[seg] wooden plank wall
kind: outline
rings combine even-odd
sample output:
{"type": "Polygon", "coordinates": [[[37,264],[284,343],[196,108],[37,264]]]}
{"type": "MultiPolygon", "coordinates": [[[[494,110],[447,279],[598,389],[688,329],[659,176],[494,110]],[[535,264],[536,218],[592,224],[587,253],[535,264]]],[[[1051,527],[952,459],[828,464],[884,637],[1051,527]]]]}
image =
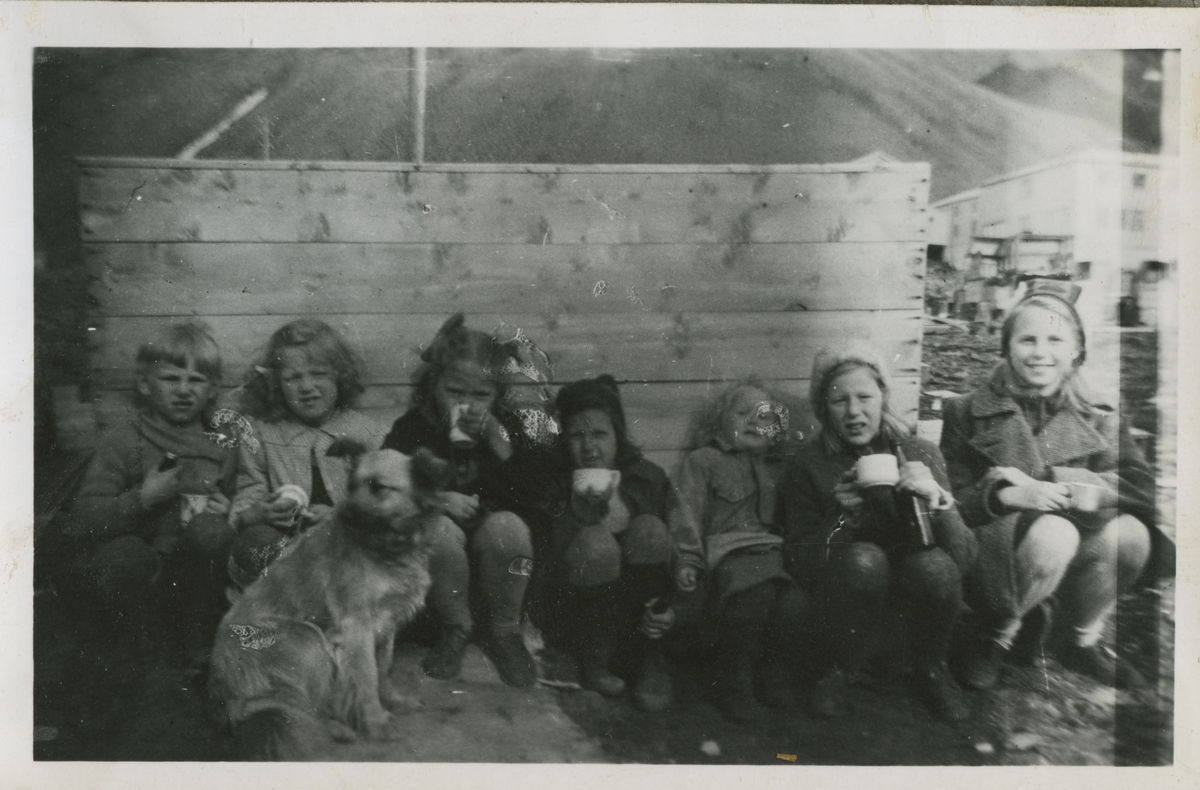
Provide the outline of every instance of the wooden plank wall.
{"type": "Polygon", "coordinates": [[[451,312],[465,311],[478,329],[522,330],[551,356],[558,383],[607,372],[625,382],[624,395],[637,441],[669,467],[684,441],[688,416],[726,382],[755,372],[802,399],[816,350],[827,341],[855,337],[873,341],[894,365],[897,409],[914,421],[918,392],[929,169],[925,164],[786,166],[599,166],[443,165],[82,159],[81,226],[98,314],[94,332],[93,393],[98,424],[107,425],[127,409],[136,345],[159,325],[199,315],[215,329],[232,385],[275,328],[300,315],[316,315],[343,331],[367,360],[370,385],[362,406],[382,420],[392,421],[407,406],[418,350],[451,312]]]}

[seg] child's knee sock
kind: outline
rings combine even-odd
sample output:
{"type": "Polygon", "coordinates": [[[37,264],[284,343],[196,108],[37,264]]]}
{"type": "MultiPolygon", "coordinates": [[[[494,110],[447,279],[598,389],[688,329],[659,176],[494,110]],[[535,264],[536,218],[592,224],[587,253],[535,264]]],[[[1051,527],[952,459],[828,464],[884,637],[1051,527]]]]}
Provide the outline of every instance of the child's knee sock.
{"type": "Polygon", "coordinates": [[[437,551],[431,558],[430,565],[432,583],[429,595],[430,603],[442,621],[443,627],[461,629],[469,633],[473,626],[468,597],[470,572],[468,557],[461,547],[456,550],[437,551]]]}

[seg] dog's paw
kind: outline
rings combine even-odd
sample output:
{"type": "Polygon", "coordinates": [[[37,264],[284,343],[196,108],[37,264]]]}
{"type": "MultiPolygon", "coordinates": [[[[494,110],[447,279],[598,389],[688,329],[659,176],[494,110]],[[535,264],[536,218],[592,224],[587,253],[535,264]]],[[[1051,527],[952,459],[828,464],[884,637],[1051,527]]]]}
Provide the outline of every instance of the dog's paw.
{"type": "Polygon", "coordinates": [[[381,703],[386,709],[395,713],[411,713],[421,710],[424,705],[420,701],[401,692],[390,679],[381,683],[379,691],[381,703]]]}

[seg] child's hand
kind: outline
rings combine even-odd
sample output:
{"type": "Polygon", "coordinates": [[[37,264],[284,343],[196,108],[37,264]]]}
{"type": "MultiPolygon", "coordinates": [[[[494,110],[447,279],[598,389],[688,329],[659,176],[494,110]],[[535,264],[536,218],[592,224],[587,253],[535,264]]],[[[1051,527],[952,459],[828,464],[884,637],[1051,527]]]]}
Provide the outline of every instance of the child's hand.
{"type": "Polygon", "coordinates": [[[1072,507],[1069,487],[1063,484],[1034,480],[1032,484],[1023,486],[1013,485],[999,489],[996,496],[1005,507],[1015,510],[1038,512],[1057,512],[1069,511],[1072,507]]]}
{"type": "Polygon", "coordinates": [[[673,607],[669,607],[664,612],[655,613],[653,608],[654,600],[646,604],[641,624],[639,628],[640,632],[650,639],[660,639],[674,626],[676,619],[676,613],[673,607]]]}
{"type": "Polygon", "coordinates": [[[301,527],[304,531],[322,521],[332,510],[331,506],[323,504],[316,504],[310,506],[307,510],[303,511],[301,519],[301,527]]]}
{"type": "Polygon", "coordinates": [[[478,495],[469,496],[458,492],[448,491],[438,494],[435,500],[438,510],[460,524],[471,520],[477,514],[479,507],[479,499],[478,495]]]}
{"type": "Polygon", "coordinates": [[[511,440],[507,432],[495,416],[489,412],[485,414],[482,430],[482,439],[493,454],[502,461],[506,461],[512,456],[514,451],[511,440]]]}
{"type": "Polygon", "coordinates": [[[217,489],[213,488],[209,493],[209,498],[206,507],[204,511],[224,516],[229,513],[231,505],[231,500],[217,489]]]}
{"type": "Polygon", "coordinates": [[[682,592],[689,593],[695,591],[698,580],[698,576],[696,568],[689,566],[683,566],[675,571],[675,583],[677,588],[682,592]]]}
{"type": "Polygon", "coordinates": [[[909,461],[901,467],[897,488],[917,495],[929,502],[931,507],[936,510],[943,510],[950,507],[953,503],[953,497],[938,484],[928,466],[919,461],[909,461]]]}
{"type": "Polygon", "coordinates": [[[285,499],[280,497],[278,492],[274,492],[263,502],[258,503],[240,513],[240,523],[243,527],[248,525],[259,524],[267,525],[284,532],[291,533],[296,525],[296,517],[297,505],[291,498],[285,499]]]}
{"type": "Polygon", "coordinates": [[[839,483],[833,488],[833,493],[841,508],[846,514],[857,518],[861,513],[864,501],[857,483],[855,470],[851,468],[844,472],[839,483]]]}
{"type": "Polygon", "coordinates": [[[142,484],[140,491],[142,506],[145,510],[149,510],[179,495],[181,469],[177,466],[165,471],[151,470],[146,476],[142,484]]]}

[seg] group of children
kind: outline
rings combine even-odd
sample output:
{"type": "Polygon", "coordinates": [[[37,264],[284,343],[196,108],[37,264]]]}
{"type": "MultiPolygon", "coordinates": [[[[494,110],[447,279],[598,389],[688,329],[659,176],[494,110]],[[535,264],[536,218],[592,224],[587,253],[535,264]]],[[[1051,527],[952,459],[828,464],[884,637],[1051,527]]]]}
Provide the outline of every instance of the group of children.
{"type": "Polygon", "coordinates": [[[935,446],[913,438],[889,410],[887,370],[874,352],[861,348],[818,357],[810,397],[823,429],[816,440],[797,447],[782,398],[756,378],[731,384],[695,422],[691,447],[673,480],[643,456],[632,439],[616,381],[606,375],[550,390],[549,361],[521,332],[509,340],[468,327],[461,314],[446,322],[422,351],[410,407],[388,430],[353,407],[364,388],[361,362],[336,331],[317,319],[299,319],[275,331],[241,387],[238,412],[216,408],[222,366],[213,336],[199,324],[174,325],[137,353],[139,414],[101,440],[73,510],[87,541],[87,579],[122,618],[138,618],[165,604],[184,629],[190,657],[201,663],[230,590],[254,583],[277,557],[344,497],[348,483],[345,462],[324,452],[341,437],[410,454],[422,446],[449,462],[450,480],[435,504],[441,514],[432,538],[430,610],[441,634],[422,662],[428,676],[455,678],[471,641],[483,647],[504,683],[524,689],[538,681],[538,669],[520,633],[524,616],[541,628],[547,645],[577,659],[580,684],[613,698],[629,690],[635,706],[651,712],[671,705],[672,683],[663,645],[690,634],[708,648],[718,707],[733,720],[753,720],[763,715],[762,702],[787,702],[806,673],[811,676],[810,708],[826,716],[841,712],[846,681],[864,661],[890,612],[904,624],[918,687],[934,712],[953,721],[967,714],[946,665],[949,639],[979,547],[954,505],[945,462],[935,446]],[[870,506],[854,475],[856,459],[871,452],[900,455],[896,487],[923,501],[934,517],[928,546],[896,539],[898,513],[870,506]]]}

